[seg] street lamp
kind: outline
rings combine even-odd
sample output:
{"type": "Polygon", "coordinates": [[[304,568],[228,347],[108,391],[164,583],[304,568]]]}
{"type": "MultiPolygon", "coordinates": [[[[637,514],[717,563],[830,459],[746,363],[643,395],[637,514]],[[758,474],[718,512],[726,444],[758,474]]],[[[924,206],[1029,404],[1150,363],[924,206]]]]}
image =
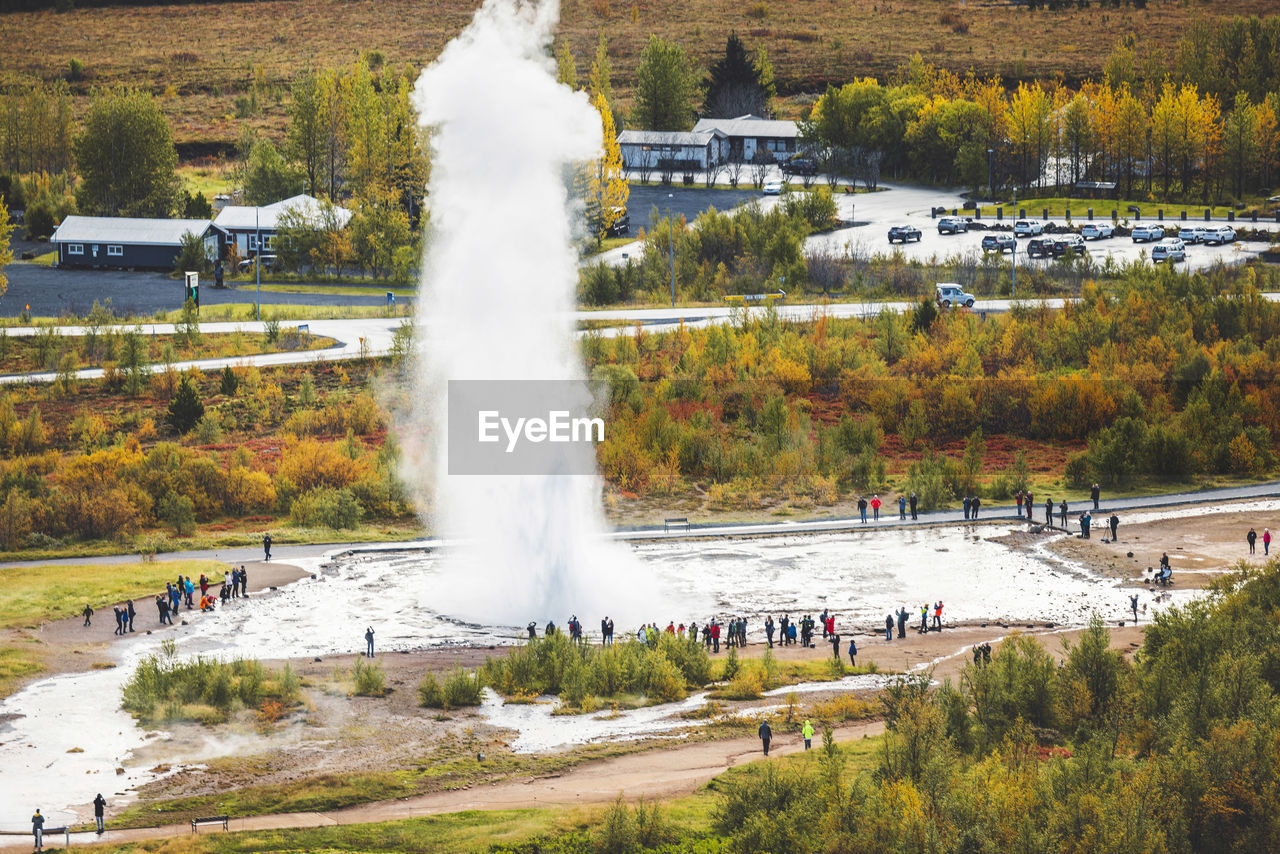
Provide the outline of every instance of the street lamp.
{"type": "Polygon", "coordinates": [[[674,246],[675,232],[674,219],[671,214],[670,204],[674,197],[672,193],[669,193],[667,212],[670,227],[669,242],[669,249],[671,276],[671,295],[672,307],[675,308],[676,304],[676,289],[674,259],[674,246]]]}
{"type": "Polygon", "coordinates": [[[989,179],[989,200],[994,200],[993,183],[992,157],[995,149],[987,148],[989,179]]]}
{"type": "Polygon", "coordinates": [[[255,304],[256,306],[256,321],[260,322],[261,318],[260,306],[261,264],[261,240],[259,214],[260,208],[255,205],[255,242],[257,249],[254,263],[257,287],[255,304]]]}

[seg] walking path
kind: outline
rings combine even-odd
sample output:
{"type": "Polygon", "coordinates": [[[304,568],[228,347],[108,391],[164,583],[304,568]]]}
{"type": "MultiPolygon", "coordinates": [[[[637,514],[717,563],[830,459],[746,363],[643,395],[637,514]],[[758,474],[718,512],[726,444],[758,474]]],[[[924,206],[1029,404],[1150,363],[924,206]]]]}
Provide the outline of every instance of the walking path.
{"type": "MultiPolygon", "coordinates": [[[[879,520],[862,523],[858,517],[735,523],[712,522],[687,525],[619,527],[609,534],[611,538],[624,541],[642,541],[806,533],[823,533],[918,527],[965,522],[962,510],[956,509],[920,512],[918,520],[899,520],[896,501],[884,506],[879,520]]],[[[1107,514],[1188,504],[1212,504],[1280,496],[1280,481],[1268,481],[1257,484],[1114,499],[1104,497],[1094,515],[1094,528],[1101,532],[1107,514]]],[[[272,544],[273,560],[286,561],[349,552],[382,552],[432,548],[440,545],[440,540],[430,538],[415,541],[289,545],[272,544]]],[[[262,551],[258,545],[207,550],[178,551],[156,555],[159,560],[208,559],[237,563],[260,559],[262,551]]],[[[29,566],[136,563],[140,558],[136,553],[70,558],[0,562],[0,569],[29,566]]],[[[974,522],[1017,522],[1016,504],[982,505],[974,522]]],[[[1078,531],[1076,521],[1081,511],[1093,507],[1089,501],[1069,502],[1067,531],[1078,531]]],[[[1043,522],[1043,501],[1038,501],[1034,521],[1043,522]]],[[[1054,528],[1061,531],[1058,512],[1059,497],[1055,498],[1054,528]]]]}
{"type": "MultiPolygon", "coordinates": [[[[318,827],[370,823],[472,810],[500,810],[609,804],[622,794],[629,800],[663,798],[691,794],[718,775],[739,764],[762,758],[760,741],[752,736],[727,740],[686,744],[668,749],[652,750],[579,765],[553,776],[518,779],[329,811],[274,814],[230,819],[231,831],[318,827]]],[[[77,847],[103,842],[117,845],[191,835],[190,824],[170,824],[153,827],[109,831],[100,837],[91,832],[73,833],[70,841],[77,847]]],[[[882,734],[884,729],[883,721],[870,721],[836,729],[837,741],[844,742],[882,734]]],[[[775,737],[770,756],[791,755],[804,749],[798,734],[775,737]]],[[[30,835],[7,832],[0,836],[0,852],[30,851],[30,835]]],[[[62,843],[60,836],[48,839],[49,848],[62,843]]]]}

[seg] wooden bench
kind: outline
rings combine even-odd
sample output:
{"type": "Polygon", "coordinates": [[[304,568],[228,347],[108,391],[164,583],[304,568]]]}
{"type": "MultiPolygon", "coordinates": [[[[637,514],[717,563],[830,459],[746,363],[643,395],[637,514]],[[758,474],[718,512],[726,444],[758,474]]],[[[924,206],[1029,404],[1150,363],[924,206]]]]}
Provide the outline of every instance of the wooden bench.
{"type": "Polygon", "coordinates": [[[192,833],[197,833],[199,826],[207,824],[221,824],[225,832],[229,829],[229,815],[221,815],[199,818],[194,818],[190,821],[192,833]]]}
{"type": "Polygon", "coordinates": [[[691,527],[686,517],[682,517],[680,518],[669,518],[664,520],[664,530],[669,533],[673,525],[687,530],[691,527]]]}

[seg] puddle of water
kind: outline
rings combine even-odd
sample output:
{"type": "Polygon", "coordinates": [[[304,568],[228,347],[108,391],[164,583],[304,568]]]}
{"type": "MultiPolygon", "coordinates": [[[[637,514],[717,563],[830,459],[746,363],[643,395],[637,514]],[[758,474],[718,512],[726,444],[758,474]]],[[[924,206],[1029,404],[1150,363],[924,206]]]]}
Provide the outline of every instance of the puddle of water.
{"type": "Polygon", "coordinates": [[[545,702],[526,704],[507,704],[491,689],[485,688],[480,713],[485,722],[499,728],[515,730],[519,733],[510,746],[516,753],[538,753],[602,741],[627,741],[656,736],[690,726],[690,721],[680,720],[676,716],[701,708],[706,698],[706,692],[697,693],[680,702],[621,711],[615,715],[610,711],[580,715],[552,715],[560,705],[558,698],[542,698],[545,702]]]}

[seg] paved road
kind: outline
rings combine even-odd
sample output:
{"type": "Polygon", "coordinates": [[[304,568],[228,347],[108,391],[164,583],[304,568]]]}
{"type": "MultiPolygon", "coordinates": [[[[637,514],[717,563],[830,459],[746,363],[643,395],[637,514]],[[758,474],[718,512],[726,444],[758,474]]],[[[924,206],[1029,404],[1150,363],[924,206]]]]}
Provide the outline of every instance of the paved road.
{"type": "MultiPolygon", "coordinates": [[[[615,528],[609,535],[613,540],[640,541],[804,533],[825,533],[855,530],[871,531],[965,522],[961,509],[921,512],[917,521],[898,519],[896,499],[892,506],[885,505],[879,522],[862,523],[858,517],[750,523],[699,523],[689,526],[680,525],[628,526],[615,528]]],[[[1106,514],[1187,504],[1219,504],[1235,501],[1280,496],[1280,480],[1251,485],[1113,499],[1103,496],[1096,528],[1106,514]]],[[[440,543],[435,538],[408,542],[273,545],[273,559],[281,561],[348,551],[399,551],[434,547],[440,543]]],[[[156,557],[163,560],[204,559],[222,560],[232,563],[260,559],[261,549],[255,546],[165,553],[156,557]]],[[[29,566],[136,563],[140,556],[131,554],[45,560],[0,562],[0,569],[29,566]]],[[[982,506],[977,522],[1016,520],[1016,504],[1006,503],[982,506]]],[[[1086,500],[1069,504],[1069,522],[1073,527],[1078,514],[1091,505],[1086,500]]],[[[1043,520],[1043,502],[1050,495],[1040,495],[1038,499],[1036,519],[1043,520]]]]}
{"type": "MultiPolygon", "coordinates": [[[[0,300],[0,317],[18,317],[29,303],[31,315],[56,317],[67,313],[82,316],[89,312],[95,300],[111,299],[112,308],[117,315],[150,316],[157,311],[181,308],[183,299],[183,283],[162,273],[109,270],[54,269],[30,263],[15,262],[3,268],[9,282],[9,289],[0,300]]],[[[318,287],[317,292],[299,294],[262,291],[262,304],[385,306],[385,288],[370,288],[370,296],[344,296],[324,293],[318,287]]],[[[205,283],[201,290],[202,305],[254,302],[256,293],[252,285],[218,290],[205,283]]]]}

